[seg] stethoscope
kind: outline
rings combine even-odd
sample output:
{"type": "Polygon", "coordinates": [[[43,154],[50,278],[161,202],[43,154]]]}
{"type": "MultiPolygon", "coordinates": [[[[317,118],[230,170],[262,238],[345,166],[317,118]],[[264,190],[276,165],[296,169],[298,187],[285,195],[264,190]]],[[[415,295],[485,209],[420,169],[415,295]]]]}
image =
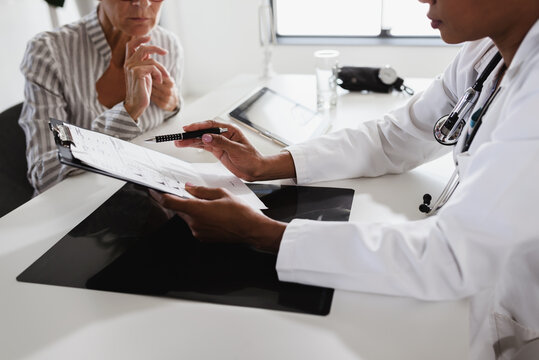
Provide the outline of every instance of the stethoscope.
{"type": "MultiPolygon", "coordinates": [[[[441,117],[435,124],[433,129],[434,137],[440,144],[449,146],[456,144],[459,139],[466,124],[465,116],[475,107],[481,93],[484,83],[488,77],[502,58],[501,54],[497,52],[480,75],[472,87],[468,88],[449,114],[441,117]]],[[[459,183],[458,167],[456,168],[451,177],[448,183],[432,206],[429,205],[432,199],[430,194],[423,195],[423,203],[419,207],[420,211],[429,215],[434,215],[449,199],[454,192],[459,183]]],[[[461,152],[467,151],[482,122],[482,118],[494,98],[500,89],[493,92],[483,107],[475,112],[471,117],[470,124],[471,131],[466,139],[462,148],[461,152]]]]}

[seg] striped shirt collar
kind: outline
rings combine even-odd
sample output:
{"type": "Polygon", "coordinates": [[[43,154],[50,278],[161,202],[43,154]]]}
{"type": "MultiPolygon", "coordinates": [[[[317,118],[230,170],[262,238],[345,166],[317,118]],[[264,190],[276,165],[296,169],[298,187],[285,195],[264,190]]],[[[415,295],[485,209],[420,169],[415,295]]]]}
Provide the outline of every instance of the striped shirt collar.
{"type": "Polygon", "coordinates": [[[108,62],[111,58],[111,50],[109,45],[107,41],[103,30],[99,21],[97,11],[97,7],[89,14],[82,19],[83,23],[85,24],[89,37],[93,43],[97,52],[108,62]]]}

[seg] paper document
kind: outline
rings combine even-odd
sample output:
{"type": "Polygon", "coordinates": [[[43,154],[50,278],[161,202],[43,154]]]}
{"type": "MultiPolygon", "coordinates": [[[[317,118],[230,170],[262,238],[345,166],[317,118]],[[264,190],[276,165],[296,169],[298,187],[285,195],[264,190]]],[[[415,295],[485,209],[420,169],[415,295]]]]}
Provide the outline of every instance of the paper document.
{"type": "Polygon", "coordinates": [[[238,178],[232,174],[219,163],[205,164],[191,164],[176,158],[106,135],[67,124],[64,125],[69,128],[73,142],[71,146],[71,152],[74,157],[87,165],[100,169],[121,178],[143,184],[153,189],[187,198],[194,198],[185,189],[186,182],[201,186],[220,187],[227,189],[247,204],[256,209],[266,209],[266,207],[254,193],[238,178]]]}

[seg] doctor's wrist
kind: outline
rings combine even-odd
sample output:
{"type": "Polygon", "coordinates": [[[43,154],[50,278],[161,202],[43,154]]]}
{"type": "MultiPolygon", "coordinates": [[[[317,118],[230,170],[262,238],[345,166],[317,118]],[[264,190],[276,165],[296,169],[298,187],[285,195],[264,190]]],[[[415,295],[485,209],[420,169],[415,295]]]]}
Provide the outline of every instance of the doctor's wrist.
{"type": "Polygon", "coordinates": [[[287,223],[277,221],[267,217],[264,221],[256,225],[256,230],[250,238],[249,240],[254,247],[259,250],[262,251],[274,253],[278,253],[278,252],[282,238],[286,229],[287,223]]]}
{"type": "Polygon", "coordinates": [[[257,175],[258,180],[272,180],[279,179],[296,178],[294,162],[292,156],[287,150],[283,152],[275,155],[266,156],[262,159],[258,176],[257,175]]]}

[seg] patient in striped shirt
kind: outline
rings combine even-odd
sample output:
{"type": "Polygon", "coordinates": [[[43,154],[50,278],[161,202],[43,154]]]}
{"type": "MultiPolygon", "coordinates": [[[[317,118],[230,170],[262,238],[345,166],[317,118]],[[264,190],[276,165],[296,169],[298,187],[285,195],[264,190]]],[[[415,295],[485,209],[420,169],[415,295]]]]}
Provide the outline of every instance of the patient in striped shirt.
{"type": "Polygon", "coordinates": [[[100,0],[97,9],[79,21],[62,27],[55,31],[38,34],[28,44],[21,66],[21,70],[26,79],[25,90],[25,101],[19,122],[26,135],[28,171],[28,179],[38,194],[70,175],[81,171],[60,164],[53,137],[48,128],[49,117],[65,121],[75,125],[128,140],[132,139],[175,115],[181,109],[181,97],[178,87],[181,81],[183,62],[183,51],[176,36],[157,25],[163,0],[100,0]]]}

